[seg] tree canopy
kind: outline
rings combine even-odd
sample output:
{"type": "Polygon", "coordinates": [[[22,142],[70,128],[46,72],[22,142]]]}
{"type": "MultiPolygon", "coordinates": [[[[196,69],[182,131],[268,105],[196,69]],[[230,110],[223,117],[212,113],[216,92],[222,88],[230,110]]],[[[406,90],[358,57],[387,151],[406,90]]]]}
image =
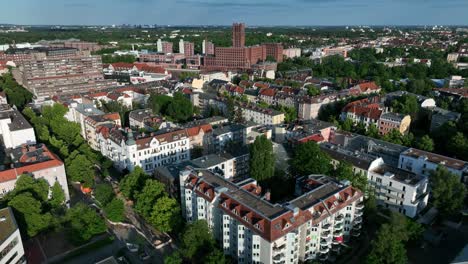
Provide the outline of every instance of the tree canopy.
{"type": "Polygon", "coordinates": [[[430,183],[432,195],[434,202],[435,207],[438,209],[441,215],[447,216],[455,214],[458,211],[463,208],[464,201],[466,194],[466,188],[464,184],[460,182],[460,177],[451,173],[444,167],[438,167],[437,170],[431,172],[430,178],[430,183]]]}
{"type": "Polygon", "coordinates": [[[103,219],[91,208],[86,205],[87,204],[79,203],[73,207],[68,210],[66,214],[66,218],[69,236],[72,241],[77,244],[81,244],[86,241],[90,240],[94,236],[106,232],[106,226],[103,219]]]}
{"type": "Polygon", "coordinates": [[[330,158],[327,154],[321,151],[317,143],[310,141],[305,143],[297,145],[294,151],[293,157],[290,162],[291,167],[291,171],[297,176],[301,176],[313,174],[327,174],[331,171],[330,158]]]}
{"type": "Polygon", "coordinates": [[[268,179],[273,177],[275,168],[275,158],[274,156],[272,142],[266,138],[267,137],[263,135],[256,138],[254,142],[250,147],[250,173],[251,177],[255,179],[260,181],[268,179]]]}
{"type": "Polygon", "coordinates": [[[120,182],[120,190],[124,196],[128,199],[133,200],[135,199],[137,194],[143,187],[148,176],[145,173],[141,167],[137,166],[138,167],[135,167],[133,171],[126,175],[120,182]]]}

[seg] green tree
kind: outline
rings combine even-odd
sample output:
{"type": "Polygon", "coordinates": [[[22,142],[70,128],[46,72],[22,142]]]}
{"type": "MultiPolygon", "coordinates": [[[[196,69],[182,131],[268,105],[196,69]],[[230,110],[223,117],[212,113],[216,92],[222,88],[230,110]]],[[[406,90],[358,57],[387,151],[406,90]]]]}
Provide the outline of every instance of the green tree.
{"type": "Polygon", "coordinates": [[[310,141],[303,144],[296,146],[293,156],[290,162],[292,172],[297,176],[315,174],[327,174],[331,171],[331,166],[330,164],[331,160],[329,156],[325,153],[321,151],[317,143],[310,141]]]}
{"type": "Polygon", "coordinates": [[[179,251],[175,251],[175,252],[168,256],[164,258],[164,263],[167,264],[181,264],[183,263],[183,259],[180,252],[179,251]]]}
{"type": "Polygon", "coordinates": [[[434,149],[434,143],[432,139],[429,135],[425,135],[415,142],[415,147],[422,150],[432,152],[434,149]]]}
{"type": "Polygon", "coordinates": [[[25,230],[28,236],[32,237],[45,230],[49,227],[53,220],[50,213],[43,213],[42,208],[41,201],[37,200],[30,192],[23,192],[13,197],[8,203],[8,206],[12,207],[14,211],[15,216],[20,226],[20,230],[25,230]]]}
{"type": "Polygon", "coordinates": [[[379,131],[376,125],[374,124],[370,124],[367,129],[365,133],[366,135],[367,136],[378,139],[380,138],[379,131]]]}
{"type": "Polygon", "coordinates": [[[167,195],[165,191],[165,185],[158,181],[150,179],[146,180],[143,188],[140,192],[136,194],[136,198],[135,210],[139,213],[146,218],[150,217],[153,210],[154,205],[158,199],[162,198],[163,196],[167,195]]]}
{"type": "Polygon", "coordinates": [[[363,175],[360,173],[354,173],[353,170],[352,164],[349,163],[344,161],[341,161],[338,165],[335,171],[335,176],[340,180],[348,180],[352,183],[350,184],[355,187],[364,192],[366,191],[367,187],[367,178],[363,175]]]}
{"type": "Polygon", "coordinates": [[[419,105],[416,96],[412,95],[404,95],[398,98],[397,98],[392,101],[392,105],[393,111],[398,113],[405,114],[409,114],[413,116],[411,117],[415,117],[415,116],[419,110],[419,105]]]}
{"type": "Polygon", "coordinates": [[[23,174],[17,180],[15,184],[14,194],[15,193],[19,194],[17,193],[27,192],[31,193],[35,198],[41,202],[47,201],[49,192],[49,187],[50,187],[48,183],[45,179],[41,178],[42,179],[36,179],[29,175],[23,174]]]}
{"type": "Polygon", "coordinates": [[[177,228],[180,223],[180,210],[179,203],[175,199],[167,197],[163,197],[158,199],[154,205],[152,213],[151,212],[150,222],[155,228],[162,232],[168,232],[172,231],[177,228]]]}
{"type": "Polygon", "coordinates": [[[367,263],[384,263],[393,264],[406,263],[407,261],[406,250],[405,245],[409,240],[418,238],[422,233],[422,227],[417,223],[407,219],[404,215],[397,213],[392,213],[389,222],[382,225],[377,233],[377,238],[372,243],[372,249],[367,259],[367,263]]]}
{"type": "Polygon", "coordinates": [[[254,142],[250,147],[250,175],[255,179],[260,181],[269,179],[269,178],[273,177],[275,168],[275,158],[274,156],[272,142],[266,138],[267,137],[263,135],[256,138],[254,142]]]}
{"type": "Polygon", "coordinates": [[[182,245],[182,251],[185,258],[190,259],[197,259],[201,260],[205,256],[210,253],[215,246],[216,242],[214,240],[207,223],[205,220],[200,220],[188,225],[184,231],[181,239],[182,245]]]}
{"type": "Polygon", "coordinates": [[[113,198],[110,202],[105,205],[104,210],[105,213],[108,219],[113,222],[122,222],[124,219],[124,205],[123,201],[117,198],[113,198]]]}
{"type": "Polygon", "coordinates": [[[186,98],[183,94],[178,92],[174,94],[174,96],[173,100],[169,105],[166,112],[171,118],[175,120],[180,122],[184,122],[193,117],[194,110],[193,105],[190,100],[186,98]]]}
{"type": "Polygon", "coordinates": [[[120,182],[120,190],[124,196],[128,199],[133,200],[135,200],[137,194],[143,187],[146,180],[148,176],[145,173],[141,167],[137,166],[138,167],[135,167],[133,171],[126,175],[120,182]]]}
{"type": "Polygon", "coordinates": [[[111,202],[115,195],[114,191],[111,185],[109,184],[103,183],[97,185],[94,191],[94,195],[97,200],[98,201],[104,206],[111,202]]]}
{"type": "Polygon", "coordinates": [[[93,187],[94,183],[94,173],[95,171],[92,162],[88,160],[86,156],[79,154],[75,156],[70,156],[66,161],[66,167],[67,173],[71,180],[76,182],[80,182],[83,186],[88,188],[93,187]]]}
{"type": "Polygon", "coordinates": [[[354,125],[352,120],[348,118],[345,119],[345,120],[341,122],[341,129],[345,131],[352,131],[352,129],[354,125]]]}
{"type": "Polygon", "coordinates": [[[69,236],[72,242],[78,244],[78,245],[90,240],[93,236],[106,232],[106,226],[104,221],[93,209],[82,203],[78,203],[73,207],[68,210],[65,218],[68,224],[68,230],[69,236]]]}
{"type": "Polygon", "coordinates": [[[224,254],[221,250],[217,249],[214,249],[209,255],[208,254],[204,260],[204,263],[211,264],[225,264],[229,263],[226,258],[224,254]]]}
{"type": "Polygon", "coordinates": [[[320,90],[313,85],[308,85],[305,87],[307,90],[307,94],[310,96],[315,96],[320,94],[320,90]]]}
{"type": "Polygon", "coordinates": [[[51,197],[49,201],[50,205],[54,208],[57,208],[63,205],[65,201],[65,195],[63,190],[61,186],[58,182],[55,182],[53,186],[51,188],[51,197]]]}
{"type": "Polygon", "coordinates": [[[430,178],[430,183],[434,205],[439,211],[441,216],[447,216],[452,215],[456,213],[463,208],[463,205],[466,194],[466,188],[463,183],[461,183],[459,176],[455,175],[448,171],[445,167],[439,166],[436,170],[431,172],[430,178]]]}

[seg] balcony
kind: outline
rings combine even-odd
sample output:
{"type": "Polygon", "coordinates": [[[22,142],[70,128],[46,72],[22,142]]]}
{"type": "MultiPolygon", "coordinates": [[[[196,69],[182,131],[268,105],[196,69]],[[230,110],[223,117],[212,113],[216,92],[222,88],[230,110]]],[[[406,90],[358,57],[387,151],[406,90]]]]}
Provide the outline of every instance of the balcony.
{"type": "Polygon", "coordinates": [[[360,217],[364,214],[363,213],[362,211],[356,211],[354,215],[356,216],[354,217],[360,217]]]}
{"type": "Polygon", "coordinates": [[[340,223],[340,224],[335,225],[334,228],[335,232],[337,230],[342,230],[344,226],[344,225],[340,223]]]}
{"type": "Polygon", "coordinates": [[[354,237],[359,237],[361,233],[359,232],[361,231],[353,231],[351,235],[354,237]]]}
{"type": "Polygon", "coordinates": [[[282,254],[278,254],[273,257],[273,261],[281,261],[284,257],[285,256],[282,252],[282,254]]]}
{"type": "Polygon", "coordinates": [[[322,231],[326,231],[330,230],[331,226],[331,224],[326,224],[322,226],[322,231]]]}
{"type": "Polygon", "coordinates": [[[362,217],[356,217],[354,220],[354,224],[358,224],[362,223],[362,217]]]}
{"type": "Polygon", "coordinates": [[[344,216],[342,215],[338,215],[340,216],[335,217],[335,224],[339,224],[343,222],[344,220],[344,216]]]}
{"type": "Polygon", "coordinates": [[[322,232],[321,237],[323,238],[327,238],[331,237],[331,231],[325,231],[327,232],[322,232]]]}
{"type": "Polygon", "coordinates": [[[332,247],[332,251],[336,253],[339,253],[341,251],[341,247],[340,244],[336,244],[332,247]]]}
{"type": "Polygon", "coordinates": [[[328,246],[329,242],[327,240],[323,239],[320,241],[320,245],[323,246],[328,246]]]}
{"type": "Polygon", "coordinates": [[[355,208],[358,210],[362,210],[364,208],[364,204],[365,203],[361,202],[357,204],[356,204],[355,208]]]}
{"type": "Polygon", "coordinates": [[[363,227],[362,226],[361,224],[357,224],[353,226],[353,230],[359,230],[363,227]]]}
{"type": "Polygon", "coordinates": [[[278,247],[279,246],[274,246],[273,249],[274,252],[281,252],[286,246],[286,244],[284,244],[282,245],[278,247]]]}
{"type": "Polygon", "coordinates": [[[339,230],[335,230],[333,234],[333,236],[338,237],[343,235],[343,230],[341,229],[339,230]]]}
{"type": "Polygon", "coordinates": [[[328,259],[328,255],[326,254],[320,254],[318,257],[319,260],[322,261],[322,262],[327,260],[328,259]]]}
{"type": "Polygon", "coordinates": [[[326,254],[330,251],[330,248],[328,247],[321,247],[319,251],[321,252],[319,253],[326,254]]]}

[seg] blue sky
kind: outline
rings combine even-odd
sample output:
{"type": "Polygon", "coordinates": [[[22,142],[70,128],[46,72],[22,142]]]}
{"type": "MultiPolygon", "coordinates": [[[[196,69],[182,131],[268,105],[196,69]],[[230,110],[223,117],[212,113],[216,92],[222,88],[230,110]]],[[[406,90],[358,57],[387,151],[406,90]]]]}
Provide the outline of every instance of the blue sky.
{"type": "Polygon", "coordinates": [[[81,24],[85,25],[120,24],[124,23],[133,24],[142,24],[179,25],[183,24],[204,25],[222,24],[227,25],[235,21],[243,21],[250,25],[401,25],[468,24],[468,0],[10,0],[2,0],[0,11],[0,23],[31,24],[81,24]]]}

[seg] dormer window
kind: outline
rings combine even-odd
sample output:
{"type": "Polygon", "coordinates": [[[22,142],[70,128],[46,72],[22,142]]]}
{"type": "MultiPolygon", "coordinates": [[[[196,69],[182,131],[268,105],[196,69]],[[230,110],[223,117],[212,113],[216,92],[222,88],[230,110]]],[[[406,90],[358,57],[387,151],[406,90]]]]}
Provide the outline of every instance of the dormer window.
{"type": "Polygon", "coordinates": [[[233,212],[236,216],[238,214],[236,209],[233,209],[233,212]]]}
{"type": "Polygon", "coordinates": [[[284,228],[285,229],[289,228],[290,226],[289,222],[288,224],[287,222],[284,228]]]}

